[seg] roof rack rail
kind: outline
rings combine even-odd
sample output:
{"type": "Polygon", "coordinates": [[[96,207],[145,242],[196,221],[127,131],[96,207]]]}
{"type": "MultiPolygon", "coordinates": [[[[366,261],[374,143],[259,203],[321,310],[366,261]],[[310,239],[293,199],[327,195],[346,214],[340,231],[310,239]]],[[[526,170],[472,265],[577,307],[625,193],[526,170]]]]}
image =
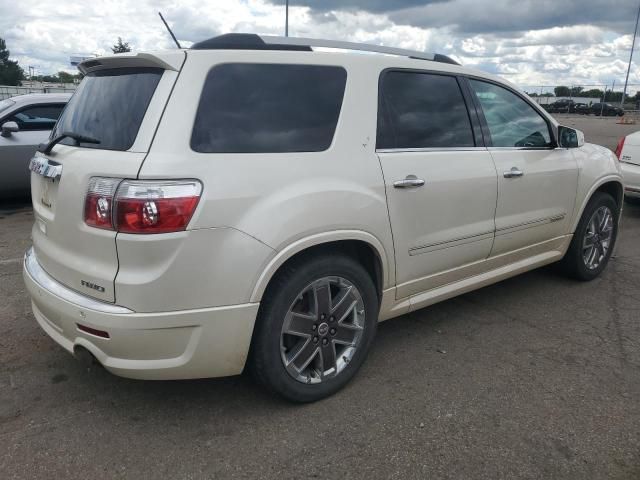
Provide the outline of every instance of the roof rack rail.
{"type": "Polygon", "coordinates": [[[331,40],[291,37],[267,36],[254,34],[232,33],[218,36],[194,44],[190,49],[238,49],[261,50],[281,50],[312,51],[312,47],[351,50],[402,56],[411,58],[459,65],[456,61],[445,55],[428,53],[392,47],[381,46],[369,44],[331,40]]]}

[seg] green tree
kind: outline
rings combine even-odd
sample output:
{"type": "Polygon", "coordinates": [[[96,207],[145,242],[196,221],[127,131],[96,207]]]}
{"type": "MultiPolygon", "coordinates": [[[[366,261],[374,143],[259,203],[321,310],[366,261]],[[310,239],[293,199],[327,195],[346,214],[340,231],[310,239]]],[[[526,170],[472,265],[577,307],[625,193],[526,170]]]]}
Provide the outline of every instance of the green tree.
{"type": "Polygon", "coordinates": [[[601,89],[589,89],[591,90],[583,91],[581,94],[582,97],[597,98],[602,98],[603,92],[601,89]]]}
{"type": "Polygon", "coordinates": [[[554,88],[554,90],[555,96],[560,97],[566,97],[570,96],[571,91],[568,87],[564,86],[558,86],[554,88]]]}
{"type": "Polygon", "coordinates": [[[0,37],[0,85],[17,86],[21,84],[21,80],[24,79],[24,72],[17,61],[9,60],[10,52],[7,48],[5,40],[0,37]]]}
{"type": "Polygon", "coordinates": [[[582,90],[583,92],[583,87],[579,87],[579,86],[577,87],[571,87],[570,92],[570,96],[574,97],[577,96],[581,96],[582,90]]]}
{"type": "Polygon", "coordinates": [[[123,42],[121,37],[118,37],[118,42],[111,47],[113,54],[130,52],[132,50],[131,49],[128,42],[123,42]]]}
{"type": "Polygon", "coordinates": [[[59,71],[57,76],[58,76],[59,81],[62,83],[73,83],[74,81],[74,75],[68,73],[64,71],[59,71]]]}

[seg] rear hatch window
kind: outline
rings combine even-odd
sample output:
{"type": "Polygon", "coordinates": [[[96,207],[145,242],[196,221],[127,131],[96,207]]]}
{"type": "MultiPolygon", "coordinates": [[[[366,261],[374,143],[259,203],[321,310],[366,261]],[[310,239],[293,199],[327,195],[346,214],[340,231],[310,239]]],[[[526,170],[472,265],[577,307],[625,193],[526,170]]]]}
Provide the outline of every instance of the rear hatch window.
{"type": "MultiPolygon", "coordinates": [[[[98,144],[82,143],[81,147],[107,150],[126,151],[132,147],[149,104],[164,71],[159,68],[117,68],[89,73],[84,79],[71,99],[59,120],[52,134],[52,138],[65,132],[70,132],[99,140],[98,144]]],[[[76,145],[75,139],[67,138],[60,143],[70,145],[76,145]]]]}

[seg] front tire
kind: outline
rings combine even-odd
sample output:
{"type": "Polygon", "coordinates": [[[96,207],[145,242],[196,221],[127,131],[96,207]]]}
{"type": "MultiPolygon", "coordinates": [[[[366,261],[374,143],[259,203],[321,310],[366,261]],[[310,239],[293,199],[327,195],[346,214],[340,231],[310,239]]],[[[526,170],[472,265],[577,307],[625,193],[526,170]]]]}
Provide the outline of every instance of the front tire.
{"type": "Polygon", "coordinates": [[[595,279],[606,267],[611,256],[617,238],[620,209],[611,195],[603,192],[596,192],[590,200],[585,209],[579,222],[568,250],[561,262],[562,269],[570,276],[578,280],[587,281],[595,279]]]}
{"type": "Polygon", "coordinates": [[[378,298],[373,281],[362,265],[344,254],[322,254],[295,261],[281,270],[271,283],[265,295],[260,309],[252,343],[251,362],[252,371],[258,381],[272,391],[291,401],[298,402],[310,402],[319,400],[333,394],[349,382],[363,363],[375,335],[378,318],[378,298]]]}

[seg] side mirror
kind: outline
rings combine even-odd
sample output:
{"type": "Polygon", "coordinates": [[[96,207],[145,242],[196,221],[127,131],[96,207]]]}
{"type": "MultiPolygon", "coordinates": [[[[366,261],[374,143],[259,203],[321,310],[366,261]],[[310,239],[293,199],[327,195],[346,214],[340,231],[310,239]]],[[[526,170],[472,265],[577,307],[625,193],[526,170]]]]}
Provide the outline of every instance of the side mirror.
{"type": "Polygon", "coordinates": [[[17,123],[13,121],[9,121],[2,124],[1,131],[0,135],[3,137],[9,137],[14,133],[19,131],[19,128],[17,123]]]}
{"type": "Polygon", "coordinates": [[[584,136],[583,132],[569,127],[563,126],[558,126],[558,143],[560,147],[565,148],[575,148],[582,147],[585,143],[584,136]]]}

